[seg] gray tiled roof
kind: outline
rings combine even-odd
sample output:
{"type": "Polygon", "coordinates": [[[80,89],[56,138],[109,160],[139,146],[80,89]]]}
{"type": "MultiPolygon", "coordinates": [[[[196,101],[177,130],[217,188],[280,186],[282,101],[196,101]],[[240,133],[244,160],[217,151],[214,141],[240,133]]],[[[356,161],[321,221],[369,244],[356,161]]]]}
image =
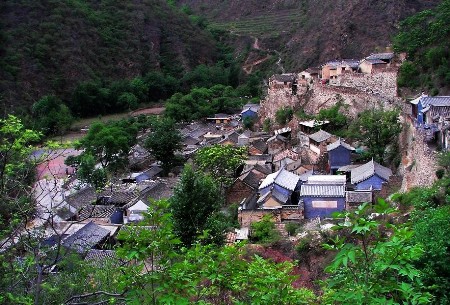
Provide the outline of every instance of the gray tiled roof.
{"type": "Polygon", "coordinates": [[[319,130],[319,131],[315,133],[310,135],[309,138],[319,143],[324,141],[332,137],[332,134],[329,133],[323,130],[319,130]]]}
{"type": "Polygon", "coordinates": [[[273,75],[273,77],[276,81],[281,82],[293,82],[295,79],[295,75],[293,74],[275,74],[277,75],[273,75]]]}
{"type": "Polygon", "coordinates": [[[345,185],[326,185],[306,184],[302,184],[300,192],[300,196],[317,197],[345,197],[345,185]]]}
{"type": "Polygon", "coordinates": [[[85,207],[79,212],[78,216],[80,220],[85,220],[89,218],[109,218],[115,212],[116,208],[116,206],[112,205],[90,205],[85,207]]]}
{"type": "Polygon", "coordinates": [[[340,139],[339,139],[331,144],[327,145],[327,151],[331,151],[339,147],[339,146],[343,146],[345,148],[349,150],[355,150],[355,148],[354,148],[340,139]]]}
{"type": "Polygon", "coordinates": [[[377,59],[380,60],[390,60],[394,57],[394,53],[390,52],[386,52],[388,53],[376,53],[369,55],[371,56],[366,57],[366,59],[371,60],[377,59]]]}
{"type": "Polygon", "coordinates": [[[423,97],[421,98],[421,102],[424,107],[431,105],[437,107],[450,107],[450,96],[438,96],[430,97],[426,96],[428,97],[423,97]]]}
{"type": "Polygon", "coordinates": [[[114,250],[106,250],[90,249],[87,253],[85,259],[85,261],[94,266],[99,267],[103,267],[109,265],[107,264],[111,264],[118,267],[125,264],[125,261],[119,258],[114,250]]]}
{"type": "Polygon", "coordinates": [[[355,168],[351,170],[351,183],[355,184],[365,180],[371,177],[376,174],[378,176],[383,179],[383,180],[388,181],[390,176],[392,175],[392,171],[390,169],[383,166],[372,160],[372,161],[369,162],[365,164],[355,168]]]}
{"type": "Polygon", "coordinates": [[[385,64],[387,63],[383,61],[378,59],[366,59],[365,61],[373,65],[380,64],[385,64]]]}
{"type": "Polygon", "coordinates": [[[84,207],[89,205],[97,200],[97,195],[94,188],[92,187],[87,187],[77,192],[66,197],[66,201],[69,205],[78,209],[80,209],[84,207]]]}
{"type": "Polygon", "coordinates": [[[342,65],[347,65],[351,67],[352,68],[358,68],[360,61],[361,60],[353,59],[343,59],[342,61],[342,65]]]}
{"type": "Polygon", "coordinates": [[[265,153],[266,152],[268,148],[266,142],[262,139],[258,139],[258,140],[251,142],[250,145],[252,146],[263,153],[265,153]]]}
{"type": "Polygon", "coordinates": [[[340,172],[349,172],[353,169],[360,166],[361,165],[352,164],[350,165],[346,165],[338,168],[337,171],[340,172]]]}
{"type": "Polygon", "coordinates": [[[238,178],[239,179],[249,186],[257,190],[262,177],[263,179],[265,174],[258,172],[254,170],[250,170],[245,173],[238,178]]]}
{"type": "Polygon", "coordinates": [[[271,185],[275,183],[276,184],[288,190],[293,191],[294,191],[300,178],[299,176],[293,173],[289,172],[284,169],[280,169],[280,170],[267,176],[261,184],[259,188],[260,189],[264,188],[271,185]]]}
{"type": "Polygon", "coordinates": [[[74,250],[79,253],[83,253],[87,251],[95,246],[100,242],[106,238],[107,238],[110,233],[110,231],[99,226],[92,222],[90,222],[84,226],[77,231],[73,234],[69,236],[63,241],[63,245],[68,248],[74,250]]]}

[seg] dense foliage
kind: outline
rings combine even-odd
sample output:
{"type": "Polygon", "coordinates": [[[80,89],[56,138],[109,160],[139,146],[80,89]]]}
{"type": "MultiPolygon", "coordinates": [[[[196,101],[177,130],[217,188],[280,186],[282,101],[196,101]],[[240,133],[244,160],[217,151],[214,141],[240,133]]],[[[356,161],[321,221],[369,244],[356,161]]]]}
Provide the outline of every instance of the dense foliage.
{"type": "Polygon", "coordinates": [[[155,158],[162,163],[162,168],[166,174],[176,165],[180,163],[180,156],[176,155],[176,152],[181,149],[181,142],[182,138],[174,123],[174,121],[168,118],[161,118],[159,119],[152,120],[151,125],[151,131],[146,140],[144,145],[155,158]]]}
{"type": "Polygon", "coordinates": [[[426,10],[407,18],[400,23],[400,31],[394,40],[394,47],[397,52],[407,52],[408,56],[408,60],[401,66],[398,81],[399,86],[413,89],[418,88],[429,92],[433,95],[444,95],[449,92],[450,76],[450,0],[444,0],[439,6],[431,10],[426,10]]]}

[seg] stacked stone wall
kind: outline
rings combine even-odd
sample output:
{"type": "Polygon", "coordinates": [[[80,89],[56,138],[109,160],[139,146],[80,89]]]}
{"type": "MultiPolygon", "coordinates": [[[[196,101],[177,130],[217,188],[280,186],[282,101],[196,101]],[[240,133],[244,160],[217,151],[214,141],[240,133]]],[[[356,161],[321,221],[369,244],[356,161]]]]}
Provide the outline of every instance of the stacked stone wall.
{"type": "Polygon", "coordinates": [[[361,73],[346,73],[339,75],[337,79],[334,81],[337,86],[354,88],[359,90],[365,92],[382,96],[388,98],[393,98],[397,97],[397,70],[395,68],[371,74],[361,73]]]}

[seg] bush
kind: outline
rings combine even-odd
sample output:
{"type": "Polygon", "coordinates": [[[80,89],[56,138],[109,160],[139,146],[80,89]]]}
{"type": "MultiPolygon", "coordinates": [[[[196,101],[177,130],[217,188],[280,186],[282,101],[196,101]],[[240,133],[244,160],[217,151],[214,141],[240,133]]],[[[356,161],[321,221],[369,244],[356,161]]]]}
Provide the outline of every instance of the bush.
{"type": "Polygon", "coordinates": [[[291,107],[284,107],[279,109],[278,109],[275,114],[277,124],[284,125],[291,120],[293,115],[293,111],[291,107]]]}
{"type": "Polygon", "coordinates": [[[272,244],[276,242],[280,239],[280,235],[276,229],[275,224],[272,219],[271,215],[266,215],[259,221],[251,224],[251,234],[250,239],[252,242],[259,243],[266,245],[272,244]]]}
{"type": "Polygon", "coordinates": [[[299,228],[299,224],[297,223],[290,222],[285,225],[286,232],[287,232],[289,236],[294,236],[299,228]]]}
{"type": "Polygon", "coordinates": [[[436,175],[438,179],[442,179],[443,178],[445,174],[445,170],[443,169],[439,169],[436,171],[436,175]]]}

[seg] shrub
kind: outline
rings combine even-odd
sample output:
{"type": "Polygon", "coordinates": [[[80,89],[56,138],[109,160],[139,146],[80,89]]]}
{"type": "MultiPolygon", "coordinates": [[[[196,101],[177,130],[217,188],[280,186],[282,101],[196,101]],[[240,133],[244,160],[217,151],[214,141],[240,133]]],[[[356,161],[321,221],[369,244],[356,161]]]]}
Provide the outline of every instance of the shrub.
{"type": "Polygon", "coordinates": [[[299,224],[297,223],[290,222],[285,225],[286,232],[290,235],[288,236],[292,236],[296,234],[298,229],[299,229],[299,224]]]}
{"type": "Polygon", "coordinates": [[[251,224],[251,233],[250,240],[253,242],[264,244],[266,245],[275,243],[280,239],[280,235],[276,229],[275,224],[270,215],[266,215],[259,221],[251,224]]]}

